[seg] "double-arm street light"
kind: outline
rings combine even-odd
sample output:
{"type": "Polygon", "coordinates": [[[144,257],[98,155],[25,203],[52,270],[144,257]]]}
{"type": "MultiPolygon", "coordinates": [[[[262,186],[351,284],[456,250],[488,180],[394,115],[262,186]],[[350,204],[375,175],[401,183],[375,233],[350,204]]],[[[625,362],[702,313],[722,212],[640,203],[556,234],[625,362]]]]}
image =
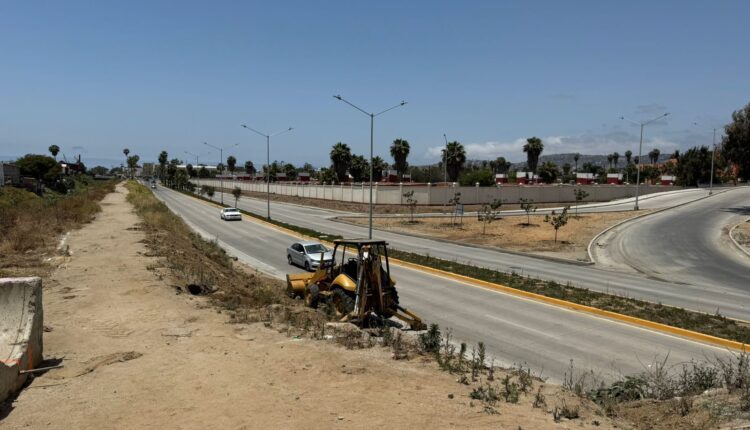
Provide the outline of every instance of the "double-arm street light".
{"type": "MultiPolygon", "coordinates": [[[[222,148],[212,145],[206,142],[202,142],[206,145],[210,147],[220,151],[220,157],[219,164],[223,164],[223,150],[225,149],[229,149],[235,147],[239,145],[238,143],[233,145],[232,145],[222,148]]],[[[223,205],[223,196],[224,192],[223,183],[223,172],[220,177],[221,199],[221,205],[223,205]]],[[[217,172],[218,170],[218,163],[217,165],[217,172]]]]}
{"type": "Polygon", "coordinates": [[[629,119],[623,116],[620,117],[621,120],[624,120],[640,126],[640,134],[639,153],[638,157],[637,178],[635,202],[634,210],[639,210],[639,197],[640,175],[642,160],[642,154],[643,134],[644,126],[656,121],[669,115],[669,113],[665,113],[648,121],[642,122],[637,122],[629,119]]]}
{"type": "Polygon", "coordinates": [[[267,146],[267,158],[266,171],[267,193],[267,219],[270,220],[271,218],[270,203],[270,167],[271,169],[270,160],[270,138],[289,131],[293,130],[292,126],[275,134],[269,134],[263,133],[248,126],[242,123],[242,127],[252,131],[266,138],[267,146]]]}
{"type": "MultiPolygon", "coordinates": [[[[188,151],[182,151],[187,154],[195,157],[196,159],[196,163],[195,165],[196,167],[199,166],[199,155],[188,151]]],[[[207,155],[211,153],[209,152],[207,152],[207,153],[203,155],[207,155]]]]}
{"type": "Polygon", "coordinates": [[[374,135],[374,118],[384,113],[406,104],[406,101],[402,101],[398,104],[382,111],[377,113],[370,113],[351,103],[339,95],[334,95],[333,97],[349,105],[359,111],[370,117],[371,126],[370,129],[370,161],[369,184],[369,219],[368,238],[372,240],[373,214],[373,157],[374,135]]]}

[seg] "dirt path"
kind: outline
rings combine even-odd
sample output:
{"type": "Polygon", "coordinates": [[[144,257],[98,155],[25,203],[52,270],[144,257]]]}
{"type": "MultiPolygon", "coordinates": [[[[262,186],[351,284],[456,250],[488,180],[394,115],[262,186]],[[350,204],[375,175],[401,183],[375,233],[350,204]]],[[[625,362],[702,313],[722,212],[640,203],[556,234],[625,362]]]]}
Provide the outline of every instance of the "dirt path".
{"type": "Polygon", "coordinates": [[[499,415],[486,415],[478,405],[470,408],[467,388],[456,383],[453,377],[420,360],[394,361],[386,349],[349,350],[326,342],[290,338],[260,324],[247,325],[229,324],[227,316],[209,305],[207,299],[176,293],[168,279],[160,280],[157,272],[146,269],[159,263],[157,259],[145,256],[144,235],[136,227],[139,220],[125,200],[124,187],[118,187],[117,192],[106,197],[98,220],[69,236],[71,256],[46,282],[44,296],[45,324],[51,331],[45,333],[45,358],[62,357],[65,367],[37,377],[12,403],[0,405],[0,429],[38,428],[74,429],[79,428],[218,428],[231,429],[270,428],[370,428],[381,425],[396,428],[590,428],[595,418],[603,424],[596,428],[611,428],[607,420],[582,410],[585,418],[555,424],[549,411],[561,399],[548,397],[548,408],[531,408],[532,396],[526,396],[517,404],[498,404],[499,415]]]}

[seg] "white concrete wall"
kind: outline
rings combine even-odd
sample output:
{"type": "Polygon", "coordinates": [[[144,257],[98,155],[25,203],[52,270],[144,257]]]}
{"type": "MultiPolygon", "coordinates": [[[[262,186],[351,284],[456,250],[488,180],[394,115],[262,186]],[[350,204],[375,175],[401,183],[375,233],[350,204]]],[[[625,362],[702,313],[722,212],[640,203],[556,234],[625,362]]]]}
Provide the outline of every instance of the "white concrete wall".
{"type": "MultiPolygon", "coordinates": [[[[461,202],[465,204],[480,204],[499,198],[505,203],[511,204],[518,203],[521,198],[530,199],[537,203],[575,202],[574,190],[579,187],[585,190],[590,195],[583,201],[606,201],[635,196],[635,185],[528,185],[507,185],[480,187],[474,186],[458,186],[452,187],[420,185],[413,186],[405,185],[376,185],[373,191],[374,204],[405,204],[404,192],[411,190],[420,205],[442,205],[452,198],[455,192],[461,192],[461,202]]],[[[276,194],[318,199],[360,203],[369,203],[369,188],[360,184],[325,185],[297,184],[284,184],[270,183],[270,192],[276,194]]],[[[266,184],[256,182],[224,180],[224,188],[230,190],[238,185],[243,191],[266,192],[266,184]]],[[[641,195],[670,190],[680,189],[682,187],[654,185],[641,185],[640,190],[641,195]]],[[[220,181],[215,179],[191,179],[199,186],[204,184],[219,187],[220,181]]]]}

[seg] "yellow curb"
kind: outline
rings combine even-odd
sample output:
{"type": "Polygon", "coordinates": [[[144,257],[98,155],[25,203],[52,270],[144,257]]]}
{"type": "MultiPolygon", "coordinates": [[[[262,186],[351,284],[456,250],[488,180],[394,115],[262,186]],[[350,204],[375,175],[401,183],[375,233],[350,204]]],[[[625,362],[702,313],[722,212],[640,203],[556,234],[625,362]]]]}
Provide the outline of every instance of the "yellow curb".
{"type": "MultiPolygon", "coordinates": [[[[575,303],[513,288],[504,285],[481,280],[426,266],[389,257],[390,261],[396,265],[434,274],[473,285],[478,287],[497,291],[542,302],[560,307],[595,315],[637,326],[643,327],[662,332],[709,344],[733,349],[741,351],[750,352],[750,345],[693,331],[622,314],[575,303]]],[[[293,230],[273,224],[265,220],[253,217],[242,220],[261,223],[275,230],[295,236],[320,241],[328,245],[333,245],[332,242],[304,235],[293,230]]],[[[196,197],[190,196],[202,201],[206,201],[196,197]]],[[[217,203],[213,205],[220,207],[217,203]]]]}

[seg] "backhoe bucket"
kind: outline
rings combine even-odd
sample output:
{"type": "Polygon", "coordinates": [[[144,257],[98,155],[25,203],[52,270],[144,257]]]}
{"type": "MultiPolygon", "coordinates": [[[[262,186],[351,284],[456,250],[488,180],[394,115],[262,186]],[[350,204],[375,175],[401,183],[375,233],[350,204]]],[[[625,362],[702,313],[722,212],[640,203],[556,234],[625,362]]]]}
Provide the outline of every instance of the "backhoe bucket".
{"type": "Polygon", "coordinates": [[[300,273],[296,274],[286,274],[287,284],[287,294],[291,297],[303,297],[305,289],[314,275],[316,273],[300,273]]]}

